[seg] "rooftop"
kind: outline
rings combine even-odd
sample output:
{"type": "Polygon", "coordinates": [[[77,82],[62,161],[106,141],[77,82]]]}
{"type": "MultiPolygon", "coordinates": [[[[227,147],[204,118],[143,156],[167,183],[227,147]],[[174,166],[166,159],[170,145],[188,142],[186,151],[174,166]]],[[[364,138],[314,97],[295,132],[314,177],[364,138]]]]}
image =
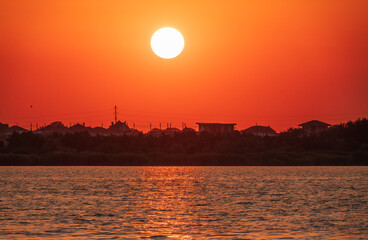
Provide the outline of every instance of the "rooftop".
{"type": "Polygon", "coordinates": [[[236,125],[236,123],[197,123],[195,124],[202,125],[236,125]]]}
{"type": "Polygon", "coordinates": [[[258,126],[253,126],[248,128],[244,130],[243,131],[243,132],[250,133],[261,133],[276,134],[276,131],[274,130],[269,126],[260,126],[256,125],[258,126]]]}
{"type": "Polygon", "coordinates": [[[326,127],[331,126],[330,124],[326,123],[316,120],[311,120],[313,121],[309,121],[298,125],[298,126],[305,127],[326,127]]]}

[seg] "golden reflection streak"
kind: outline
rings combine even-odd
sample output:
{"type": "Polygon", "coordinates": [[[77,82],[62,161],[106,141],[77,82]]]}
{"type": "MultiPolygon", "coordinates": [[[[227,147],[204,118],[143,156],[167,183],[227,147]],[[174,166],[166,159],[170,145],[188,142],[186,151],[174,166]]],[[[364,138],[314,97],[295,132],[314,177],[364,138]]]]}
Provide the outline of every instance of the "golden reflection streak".
{"type": "Polygon", "coordinates": [[[139,216],[146,220],[138,228],[141,232],[150,235],[164,235],[167,237],[178,239],[193,239],[186,231],[190,231],[191,234],[195,234],[196,228],[201,225],[199,220],[199,216],[195,213],[195,206],[197,203],[189,196],[199,196],[202,191],[201,187],[197,185],[195,179],[200,172],[200,168],[190,167],[147,167],[142,169],[140,184],[144,185],[141,189],[146,189],[137,196],[137,208],[149,209],[144,216],[139,216]]]}

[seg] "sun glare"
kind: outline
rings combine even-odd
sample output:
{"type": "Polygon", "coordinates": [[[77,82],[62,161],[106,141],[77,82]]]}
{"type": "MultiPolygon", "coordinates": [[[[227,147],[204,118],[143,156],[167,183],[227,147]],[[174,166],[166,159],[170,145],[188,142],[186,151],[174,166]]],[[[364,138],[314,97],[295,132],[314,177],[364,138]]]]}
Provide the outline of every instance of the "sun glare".
{"type": "Polygon", "coordinates": [[[170,59],[175,57],[179,55],[182,51],[184,47],[184,39],[181,33],[177,30],[173,28],[167,27],[158,30],[154,33],[151,39],[151,46],[154,53],[158,56],[165,59],[170,59]]]}

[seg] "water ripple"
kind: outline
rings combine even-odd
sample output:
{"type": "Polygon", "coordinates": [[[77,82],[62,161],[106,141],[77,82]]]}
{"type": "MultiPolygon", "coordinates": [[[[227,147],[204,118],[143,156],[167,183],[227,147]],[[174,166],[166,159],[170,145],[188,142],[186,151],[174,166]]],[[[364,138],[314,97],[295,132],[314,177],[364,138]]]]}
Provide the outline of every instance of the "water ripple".
{"type": "Polygon", "coordinates": [[[38,239],[61,238],[94,239],[224,239],[365,239],[368,235],[368,167],[363,167],[1,167],[0,172],[0,237],[15,239],[27,238],[38,239]]]}

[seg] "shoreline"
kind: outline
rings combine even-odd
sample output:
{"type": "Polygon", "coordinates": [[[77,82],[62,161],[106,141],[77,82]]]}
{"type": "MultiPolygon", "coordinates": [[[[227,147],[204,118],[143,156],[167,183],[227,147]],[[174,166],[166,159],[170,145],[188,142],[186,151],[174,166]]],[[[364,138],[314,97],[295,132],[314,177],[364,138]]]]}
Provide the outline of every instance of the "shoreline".
{"type": "Polygon", "coordinates": [[[176,154],[160,152],[142,153],[130,153],[108,154],[96,152],[51,152],[43,154],[17,154],[13,153],[5,154],[0,154],[0,166],[368,166],[368,160],[367,153],[360,154],[356,152],[343,152],[310,151],[306,152],[269,152],[242,154],[209,152],[192,154],[176,154]]]}

